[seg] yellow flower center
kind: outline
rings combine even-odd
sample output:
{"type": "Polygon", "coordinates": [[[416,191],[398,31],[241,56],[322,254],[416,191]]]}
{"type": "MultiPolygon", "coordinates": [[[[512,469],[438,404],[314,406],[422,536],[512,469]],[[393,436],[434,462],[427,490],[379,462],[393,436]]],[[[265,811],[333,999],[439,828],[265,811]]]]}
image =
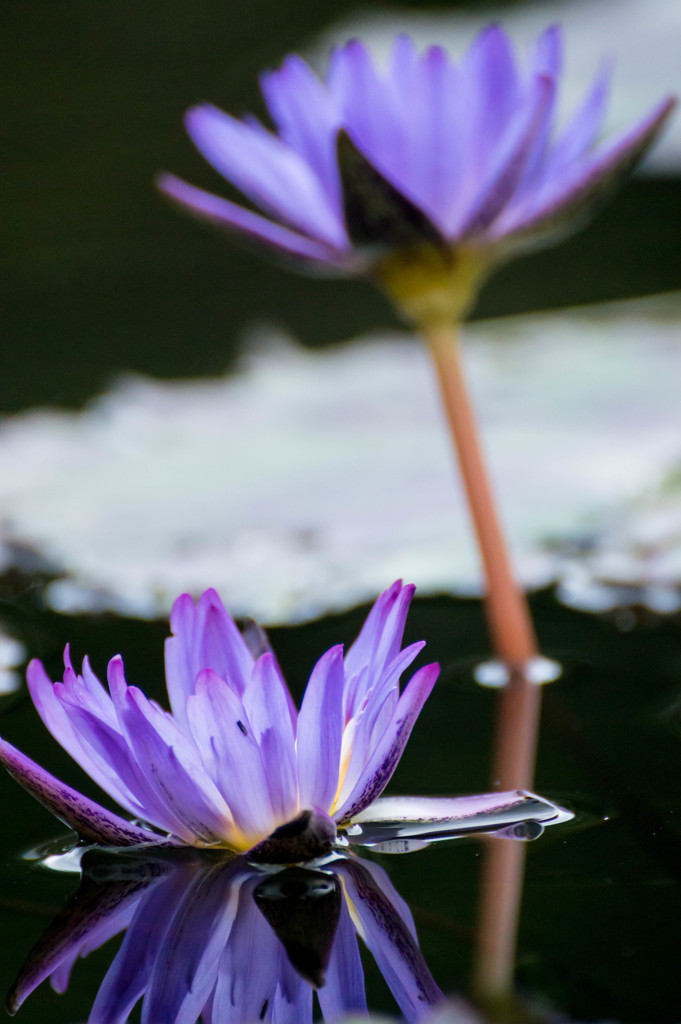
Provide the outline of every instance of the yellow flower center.
{"type": "Polygon", "coordinates": [[[475,299],[483,278],[492,261],[491,252],[464,245],[445,248],[426,243],[395,249],[377,261],[372,274],[403,316],[420,328],[461,322],[475,299]]]}

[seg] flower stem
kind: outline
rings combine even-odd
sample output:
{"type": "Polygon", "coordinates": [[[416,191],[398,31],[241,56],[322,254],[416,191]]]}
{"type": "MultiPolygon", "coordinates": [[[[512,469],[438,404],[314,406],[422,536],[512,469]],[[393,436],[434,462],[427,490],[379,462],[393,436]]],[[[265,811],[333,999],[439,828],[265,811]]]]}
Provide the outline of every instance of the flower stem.
{"type": "Polygon", "coordinates": [[[497,654],[511,672],[520,670],[537,655],[537,644],[525,597],[514,581],[503,535],[484,462],[473,412],[468,396],[460,361],[457,328],[446,325],[430,325],[423,332],[437,371],[446,413],[456,449],[470,509],[480,549],[487,583],[486,604],[488,620],[497,654]]]}
{"type": "MultiPolygon", "coordinates": [[[[422,329],[437,371],[446,413],[454,442],[486,576],[485,608],[496,654],[505,665],[509,677],[499,696],[494,751],[492,786],[501,790],[532,788],[538,731],[541,688],[527,677],[527,666],[538,654],[537,642],[525,595],[515,582],[501,525],[498,517],[461,366],[457,327],[441,323],[428,324],[422,329]]],[[[517,932],[525,861],[525,844],[508,840],[492,839],[486,844],[477,932],[473,983],[476,996],[489,1007],[511,998],[517,932]]]]}

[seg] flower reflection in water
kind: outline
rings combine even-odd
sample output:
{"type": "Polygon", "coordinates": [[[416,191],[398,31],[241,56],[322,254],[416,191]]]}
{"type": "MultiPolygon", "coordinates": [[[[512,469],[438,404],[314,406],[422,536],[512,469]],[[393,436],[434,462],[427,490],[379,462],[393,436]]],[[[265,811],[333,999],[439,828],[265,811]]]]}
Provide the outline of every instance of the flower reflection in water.
{"type": "MultiPolygon", "coordinates": [[[[57,993],[66,991],[74,963],[122,932],[124,937],[93,1003],[88,1024],[123,1024],[141,999],[143,1024],[192,1024],[200,1018],[207,1024],[253,1024],[259,1020],[297,1024],[312,1021],[314,989],[324,1021],[336,1021],[349,1013],[366,1012],[364,976],[357,940],[358,934],[372,954],[406,1021],[415,1021],[443,998],[419,950],[412,914],[380,865],[340,850],[306,865],[264,865],[223,851],[186,848],[140,847],[123,851],[98,847],[75,847],[80,851],[81,885],[29,955],[7,999],[8,1010],[14,1014],[30,993],[48,977],[57,993]]],[[[383,817],[365,822],[358,840],[386,852],[422,847],[432,840],[484,833],[519,839],[536,838],[543,826],[569,817],[556,806],[531,795],[507,795],[426,801],[418,824],[400,798],[386,798],[383,817]],[[444,817],[439,804],[459,807],[458,819],[444,817]]],[[[472,1024],[476,1017],[463,1005],[453,1004],[457,1024],[472,1024]]],[[[73,866],[73,849],[65,855],[73,866]]]]}
{"type": "Polygon", "coordinates": [[[420,953],[411,913],[379,865],[344,855],[314,868],[288,867],[272,872],[235,857],[192,853],[114,854],[90,850],[83,859],[83,877],[79,889],[30,954],[8,998],[9,1012],[15,1012],[28,995],[47,977],[59,993],[66,989],[74,962],[120,932],[125,935],[96,996],[89,1019],[100,1024],[126,1021],[136,1003],[142,999],[142,1021],[190,1024],[200,1018],[214,1024],[272,1021],[302,1024],[313,1019],[313,990],[325,1020],[333,1021],[350,1012],[367,1011],[357,933],[369,947],[406,1020],[416,1020],[442,996],[420,953]]]}

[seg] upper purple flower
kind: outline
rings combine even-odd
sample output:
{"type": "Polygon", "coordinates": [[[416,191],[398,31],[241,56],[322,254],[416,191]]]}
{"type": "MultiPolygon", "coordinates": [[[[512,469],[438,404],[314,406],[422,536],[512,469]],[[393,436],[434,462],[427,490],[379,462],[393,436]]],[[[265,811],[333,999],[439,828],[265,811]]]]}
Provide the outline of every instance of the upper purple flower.
{"type": "MultiPolygon", "coordinates": [[[[166,675],[171,714],[126,682],[120,655],[108,663],[108,692],[84,659],[82,675],[76,674],[66,650],[64,682],[52,683],[39,660],[30,662],[27,675],[30,694],[47,728],[88,774],[130,814],[167,834],[175,842],[248,851],[262,843],[261,859],[304,860],[334,841],[337,826],[348,822],[378,798],[395,769],[415,721],[438,676],[438,665],[429,665],[416,672],[400,696],[399,678],[425,645],[417,642],[400,651],[407,612],[415,588],[396,582],[378,598],[357,639],[344,657],[342,646],[332,647],[315,665],[298,712],[271,652],[254,656],[214,590],[205,591],[196,606],[187,594],[176,599],[171,616],[172,635],[166,642],[166,675]],[[283,825],[279,839],[267,839],[283,825]],[[284,855],[277,848],[277,841],[284,842],[284,855]]],[[[24,785],[85,837],[123,844],[154,841],[154,832],[125,821],[65,786],[1,739],[0,758],[24,785]]]]}
{"type": "Polygon", "coordinates": [[[355,40],[333,52],[326,80],[322,82],[299,56],[289,55],[279,70],[262,75],[262,92],[276,130],[274,134],[251,116],[241,121],[207,104],[188,111],[187,130],[204,157],[265,214],[257,213],[165,174],[160,181],[161,189],[196,213],[310,264],[325,264],[351,270],[375,269],[381,250],[428,245],[450,251],[452,247],[472,249],[486,266],[513,248],[524,247],[562,230],[565,222],[591,207],[597,197],[644,154],[674,106],[673,98],[663,100],[640,121],[599,146],[608,95],[607,74],[599,74],[578,108],[562,127],[556,128],[556,106],[562,59],[561,29],[551,26],[538,40],[525,66],[519,66],[506,33],[494,24],[477,36],[457,67],[442,47],[432,47],[420,55],[409,37],[397,37],[386,69],[379,69],[363,45],[355,40]]]}

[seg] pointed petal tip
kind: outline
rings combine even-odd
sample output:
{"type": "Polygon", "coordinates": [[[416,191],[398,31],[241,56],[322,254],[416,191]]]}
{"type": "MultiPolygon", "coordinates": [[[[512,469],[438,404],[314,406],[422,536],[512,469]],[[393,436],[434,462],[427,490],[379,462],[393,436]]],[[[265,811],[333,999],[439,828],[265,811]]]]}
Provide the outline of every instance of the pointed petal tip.
{"type": "Polygon", "coordinates": [[[678,105],[679,101],[679,97],[674,94],[670,94],[661,101],[660,106],[660,113],[659,115],[662,121],[663,121],[672,114],[678,105]]]}
{"type": "MultiPolygon", "coordinates": [[[[181,201],[182,188],[185,184],[180,178],[170,172],[158,172],[154,179],[154,183],[157,189],[170,198],[181,201]]],[[[175,602],[176,603],[185,595],[181,595],[175,602]]]]}
{"type": "Polygon", "coordinates": [[[28,675],[34,675],[38,673],[47,675],[46,674],[44,667],[40,659],[36,658],[32,658],[28,663],[26,671],[28,675]]]}
{"type": "Polygon", "coordinates": [[[342,661],[344,652],[344,644],[336,644],[327,650],[320,658],[318,662],[319,664],[334,663],[338,661],[342,661]]]}
{"type": "Polygon", "coordinates": [[[183,120],[186,129],[191,138],[194,130],[202,131],[206,127],[208,122],[214,124],[217,117],[228,117],[230,116],[215,105],[207,101],[203,101],[193,105],[186,110],[183,120]]]}
{"type": "Polygon", "coordinates": [[[417,685],[432,689],[440,674],[440,664],[436,662],[427,664],[417,671],[410,682],[410,686],[415,680],[419,680],[417,685]]]}
{"type": "Polygon", "coordinates": [[[124,663],[121,655],[114,655],[107,664],[107,679],[110,691],[113,693],[123,694],[127,688],[127,681],[125,677],[124,663]]]}
{"type": "Polygon", "coordinates": [[[47,673],[42,662],[38,658],[33,658],[28,664],[26,671],[26,677],[28,689],[32,699],[35,705],[38,698],[40,690],[47,686],[51,687],[54,685],[47,673]]]}
{"type": "Polygon", "coordinates": [[[211,687],[216,686],[220,687],[225,685],[224,680],[211,668],[202,668],[197,674],[195,684],[195,693],[204,693],[211,687]]]}
{"type": "Polygon", "coordinates": [[[276,667],[277,665],[276,657],[272,651],[265,651],[256,658],[256,667],[261,670],[266,669],[267,671],[271,667],[276,667]]]}

